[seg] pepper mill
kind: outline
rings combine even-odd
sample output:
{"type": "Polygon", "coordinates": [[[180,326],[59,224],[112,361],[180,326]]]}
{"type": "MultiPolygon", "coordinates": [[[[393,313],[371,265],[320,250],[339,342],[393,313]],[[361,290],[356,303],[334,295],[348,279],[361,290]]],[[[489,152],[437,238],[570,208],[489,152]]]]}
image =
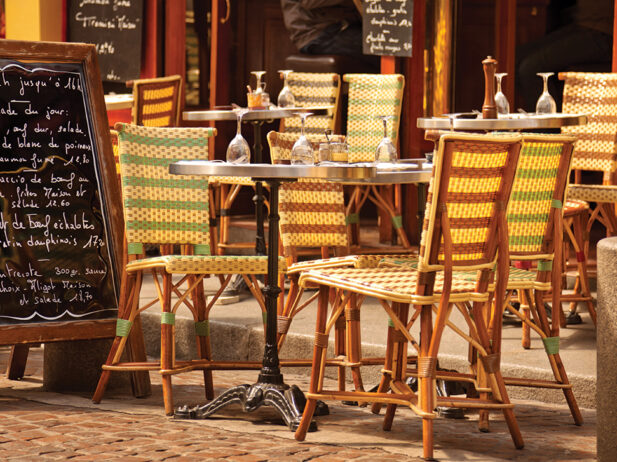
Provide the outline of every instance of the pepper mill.
{"type": "Polygon", "coordinates": [[[494,84],[497,61],[490,56],[482,61],[485,80],[485,91],[484,102],[482,108],[482,115],[484,119],[497,119],[497,110],[495,100],[495,95],[494,84]]]}

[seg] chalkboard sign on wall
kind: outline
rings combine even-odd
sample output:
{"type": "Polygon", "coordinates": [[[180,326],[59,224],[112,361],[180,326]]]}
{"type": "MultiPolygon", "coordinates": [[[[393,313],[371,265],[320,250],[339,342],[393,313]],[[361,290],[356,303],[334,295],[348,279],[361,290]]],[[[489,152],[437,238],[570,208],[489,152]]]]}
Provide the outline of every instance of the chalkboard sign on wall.
{"type": "MultiPolygon", "coordinates": [[[[122,221],[115,169],[94,45],[33,42],[0,41],[0,326],[35,325],[92,321],[91,328],[65,334],[69,338],[93,338],[110,335],[95,332],[96,320],[115,317],[117,310],[122,221]]],[[[59,330],[40,330],[34,337],[26,335],[2,338],[2,344],[32,341],[56,340],[65,336],[59,330]]]]}
{"type": "Polygon", "coordinates": [[[411,57],[412,51],[412,31],[413,9],[413,0],[363,0],[363,54],[407,57],[411,57]]]}
{"type": "Polygon", "coordinates": [[[68,9],[68,39],[73,42],[93,43],[96,47],[103,80],[113,82],[124,82],[132,79],[136,79],[140,77],[143,13],[143,0],[69,0],[68,9]]]}

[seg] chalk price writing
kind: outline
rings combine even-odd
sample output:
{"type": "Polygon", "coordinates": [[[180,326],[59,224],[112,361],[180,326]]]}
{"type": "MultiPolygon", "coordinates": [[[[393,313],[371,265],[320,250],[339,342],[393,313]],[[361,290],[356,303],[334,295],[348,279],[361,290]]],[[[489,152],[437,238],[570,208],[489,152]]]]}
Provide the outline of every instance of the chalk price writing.
{"type": "Polygon", "coordinates": [[[114,293],[109,281],[110,255],[100,250],[108,247],[101,215],[95,154],[83,92],[82,78],[79,73],[36,68],[0,59],[0,203],[0,247],[7,263],[0,266],[0,323],[21,321],[77,318],[104,302],[106,307],[114,293]]]}
{"type": "Polygon", "coordinates": [[[364,4],[363,27],[363,52],[368,54],[400,56],[411,57],[412,46],[411,42],[412,22],[412,3],[405,0],[366,0],[364,4]]]}

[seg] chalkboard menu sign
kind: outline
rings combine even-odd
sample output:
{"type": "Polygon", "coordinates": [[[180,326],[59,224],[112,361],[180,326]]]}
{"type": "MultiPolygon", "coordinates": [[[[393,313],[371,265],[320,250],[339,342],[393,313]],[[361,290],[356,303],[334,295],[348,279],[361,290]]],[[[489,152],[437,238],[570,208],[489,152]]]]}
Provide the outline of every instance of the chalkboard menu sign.
{"type": "Polygon", "coordinates": [[[68,39],[72,42],[82,42],[95,44],[99,59],[102,77],[104,81],[118,82],[139,78],[141,62],[143,0],[69,0],[68,11],[68,39]]]}
{"type": "Polygon", "coordinates": [[[412,31],[413,9],[413,0],[363,0],[363,54],[407,57],[411,57],[412,51],[412,31]]]}
{"type": "Polygon", "coordinates": [[[61,44],[0,41],[0,327],[4,325],[92,320],[115,317],[118,304],[118,273],[121,220],[114,164],[94,46],[81,44],[61,44]]]}

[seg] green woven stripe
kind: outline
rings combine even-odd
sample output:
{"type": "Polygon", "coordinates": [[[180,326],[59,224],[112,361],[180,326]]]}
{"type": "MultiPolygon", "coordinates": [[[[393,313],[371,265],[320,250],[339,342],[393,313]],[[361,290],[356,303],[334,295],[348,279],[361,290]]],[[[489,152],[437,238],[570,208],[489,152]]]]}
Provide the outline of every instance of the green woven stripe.
{"type": "MultiPolygon", "coordinates": [[[[371,121],[382,122],[379,118],[374,115],[368,114],[353,114],[348,116],[348,121],[363,121],[367,120],[371,121]]],[[[388,122],[388,126],[389,125],[394,122],[395,124],[398,119],[398,116],[393,115],[391,121],[388,122]]],[[[383,129],[382,132],[383,134],[383,129]]]]}
{"type": "Polygon", "coordinates": [[[390,327],[394,328],[395,326],[391,318],[388,318],[388,327],[390,327]]]}
{"type": "Polygon", "coordinates": [[[521,178],[530,179],[544,179],[549,178],[556,177],[558,169],[554,168],[555,169],[518,169],[516,173],[517,177],[521,178]]]}
{"type": "Polygon", "coordinates": [[[116,336],[121,337],[125,337],[129,335],[132,326],[132,322],[128,320],[124,319],[118,318],[116,324],[116,336]]]}
{"type": "Polygon", "coordinates": [[[195,332],[197,336],[208,337],[209,337],[210,334],[209,329],[209,322],[210,321],[207,320],[203,321],[199,321],[195,322],[195,332]]]}
{"type": "Polygon", "coordinates": [[[537,269],[539,271],[552,271],[553,263],[551,260],[542,260],[538,262],[537,269]]]}
{"type": "Polygon", "coordinates": [[[394,216],[391,218],[393,226],[395,229],[399,229],[402,228],[403,225],[402,220],[402,216],[394,216]]]}
{"type": "Polygon", "coordinates": [[[142,243],[128,243],[127,246],[127,253],[130,255],[139,255],[144,253],[144,248],[142,243]]]}
{"type": "Polygon", "coordinates": [[[205,232],[209,232],[209,228],[208,223],[204,222],[203,223],[199,222],[196,223],[192,222],[159,222],[151,221],[135,220],[126,222],[126,228],[130,230],[140,230],[163,231],[205,232]]]}
{"type": "Polygon", "coordinates": [[[133,154],[121,153],[119,156],[120,161],[124,164],[140,165],[144,165],[160,167],[168,167],[171,163],[176,162],[176,159],[166,158],[159,158],[152,156],[141,156],[133,154]]]}
{"type": "Polygon", "coordinates": [[[350,82],[350,88],[367,89],[376,91],[380,91],[390,89],[399,89],[403,88],[403,82],[397,79],[391,82],[368,83],[356,82],[350,82]]]}
{"type": "Polygon", "coordinates": [[[557,199],[553,199],[552,202],[552,207],[558,209],[562,209],[563,207],[563,202],[557,199]]]}
{"type": "Polygon", "coordinates": [[[554,191],[552,190],[547,190],[545,191],[514,191],[512,194],[512,201],[535,201],[550,200],[554,191]]]}
{"type": "Polygon", "coordinates": [[[346,225],[354,224],[358,224],[359,222],[359,214],[357,213],[354,213],[347,215],[345,218],[346,225]]]}
{"type": "MultiPolygon", "coordinates": [[[[349,99],[349,106],[358,106],[373,107],[377,105],[382,105],[390,107],[397,107],[401,105],[401,100],[397,98],[393,98],[375,99],[371,98],[363,99],[355,98],[353,99],[349,99]]],[[[371,118],[372,119],[376,118],[373,115],[371,118]]],[[[360,115],[359,117],[364,117],[360,115]]]]}
{"type": "Polygon", "coordinates": [[[161,315],[161,324],[170,325],[175,325],[175,313],[169,312],[162,312],[161,315]]]}
{"type": "Polygon", "coordinates": [[[187,138],[156,137],[152,137],[140,135],[123,131],[119,132],[119,140],[124,141],[159,146],[188,147],[208,146],[208,140],[207,138],[213,135],[213,129],[209,128],[203,130],[203,137],[187,138]]]}
{"type": "Polygon", "coordinates": [[[562,147],[560,144],[552,145],[540,145],[531,143],[524,143],[523,148],[521,152],[521,156],[548,157],[555,157],[561,154],[562,147]]]}
{"type": "Polygon", "coordinates": [[[195,245],[194,246],[194,251],[195,255],[211,255],[211,252],[209,244],[197,244],[195,245]]]}
{"type": "Polygon", "coordinates": [[[207,180],[203,179],[176,179],[178,178],[160,179],[148,178],[129,176],[122,176],[123,183],[127,186],[144,187],[168,188],[191,189],[205,189],[209,186],[207,180]]]}
{"type": "Polygon", "coordinates": [[[209,209],[208,201],[167,201],[143,199],[128,198],[124,200],[125,207],[130,208],[164,209],[187,210],[201,210],[208,211],[209,209]]]}
{"type": "Polygon", "coordinates": [[[509,238],[509,244],[514,246],[525,245],[540,245],[543,240],[543,236],[516,235],[510,235],[509,238]]]}
{"type": "Polygon", "coordinates": [[[558,354],[559,352],[559,337],[547,337],[542,339],[544,345],[545,351],[549,354],[558,354]]]}
{"type": "Polygon", "coordinates": [[[546,222],[548,215],[547,213],[542,214],[538,213],[539,214],[511,214],[507,216],[508,222],[513,223],[539,223],[546,222]]]}

